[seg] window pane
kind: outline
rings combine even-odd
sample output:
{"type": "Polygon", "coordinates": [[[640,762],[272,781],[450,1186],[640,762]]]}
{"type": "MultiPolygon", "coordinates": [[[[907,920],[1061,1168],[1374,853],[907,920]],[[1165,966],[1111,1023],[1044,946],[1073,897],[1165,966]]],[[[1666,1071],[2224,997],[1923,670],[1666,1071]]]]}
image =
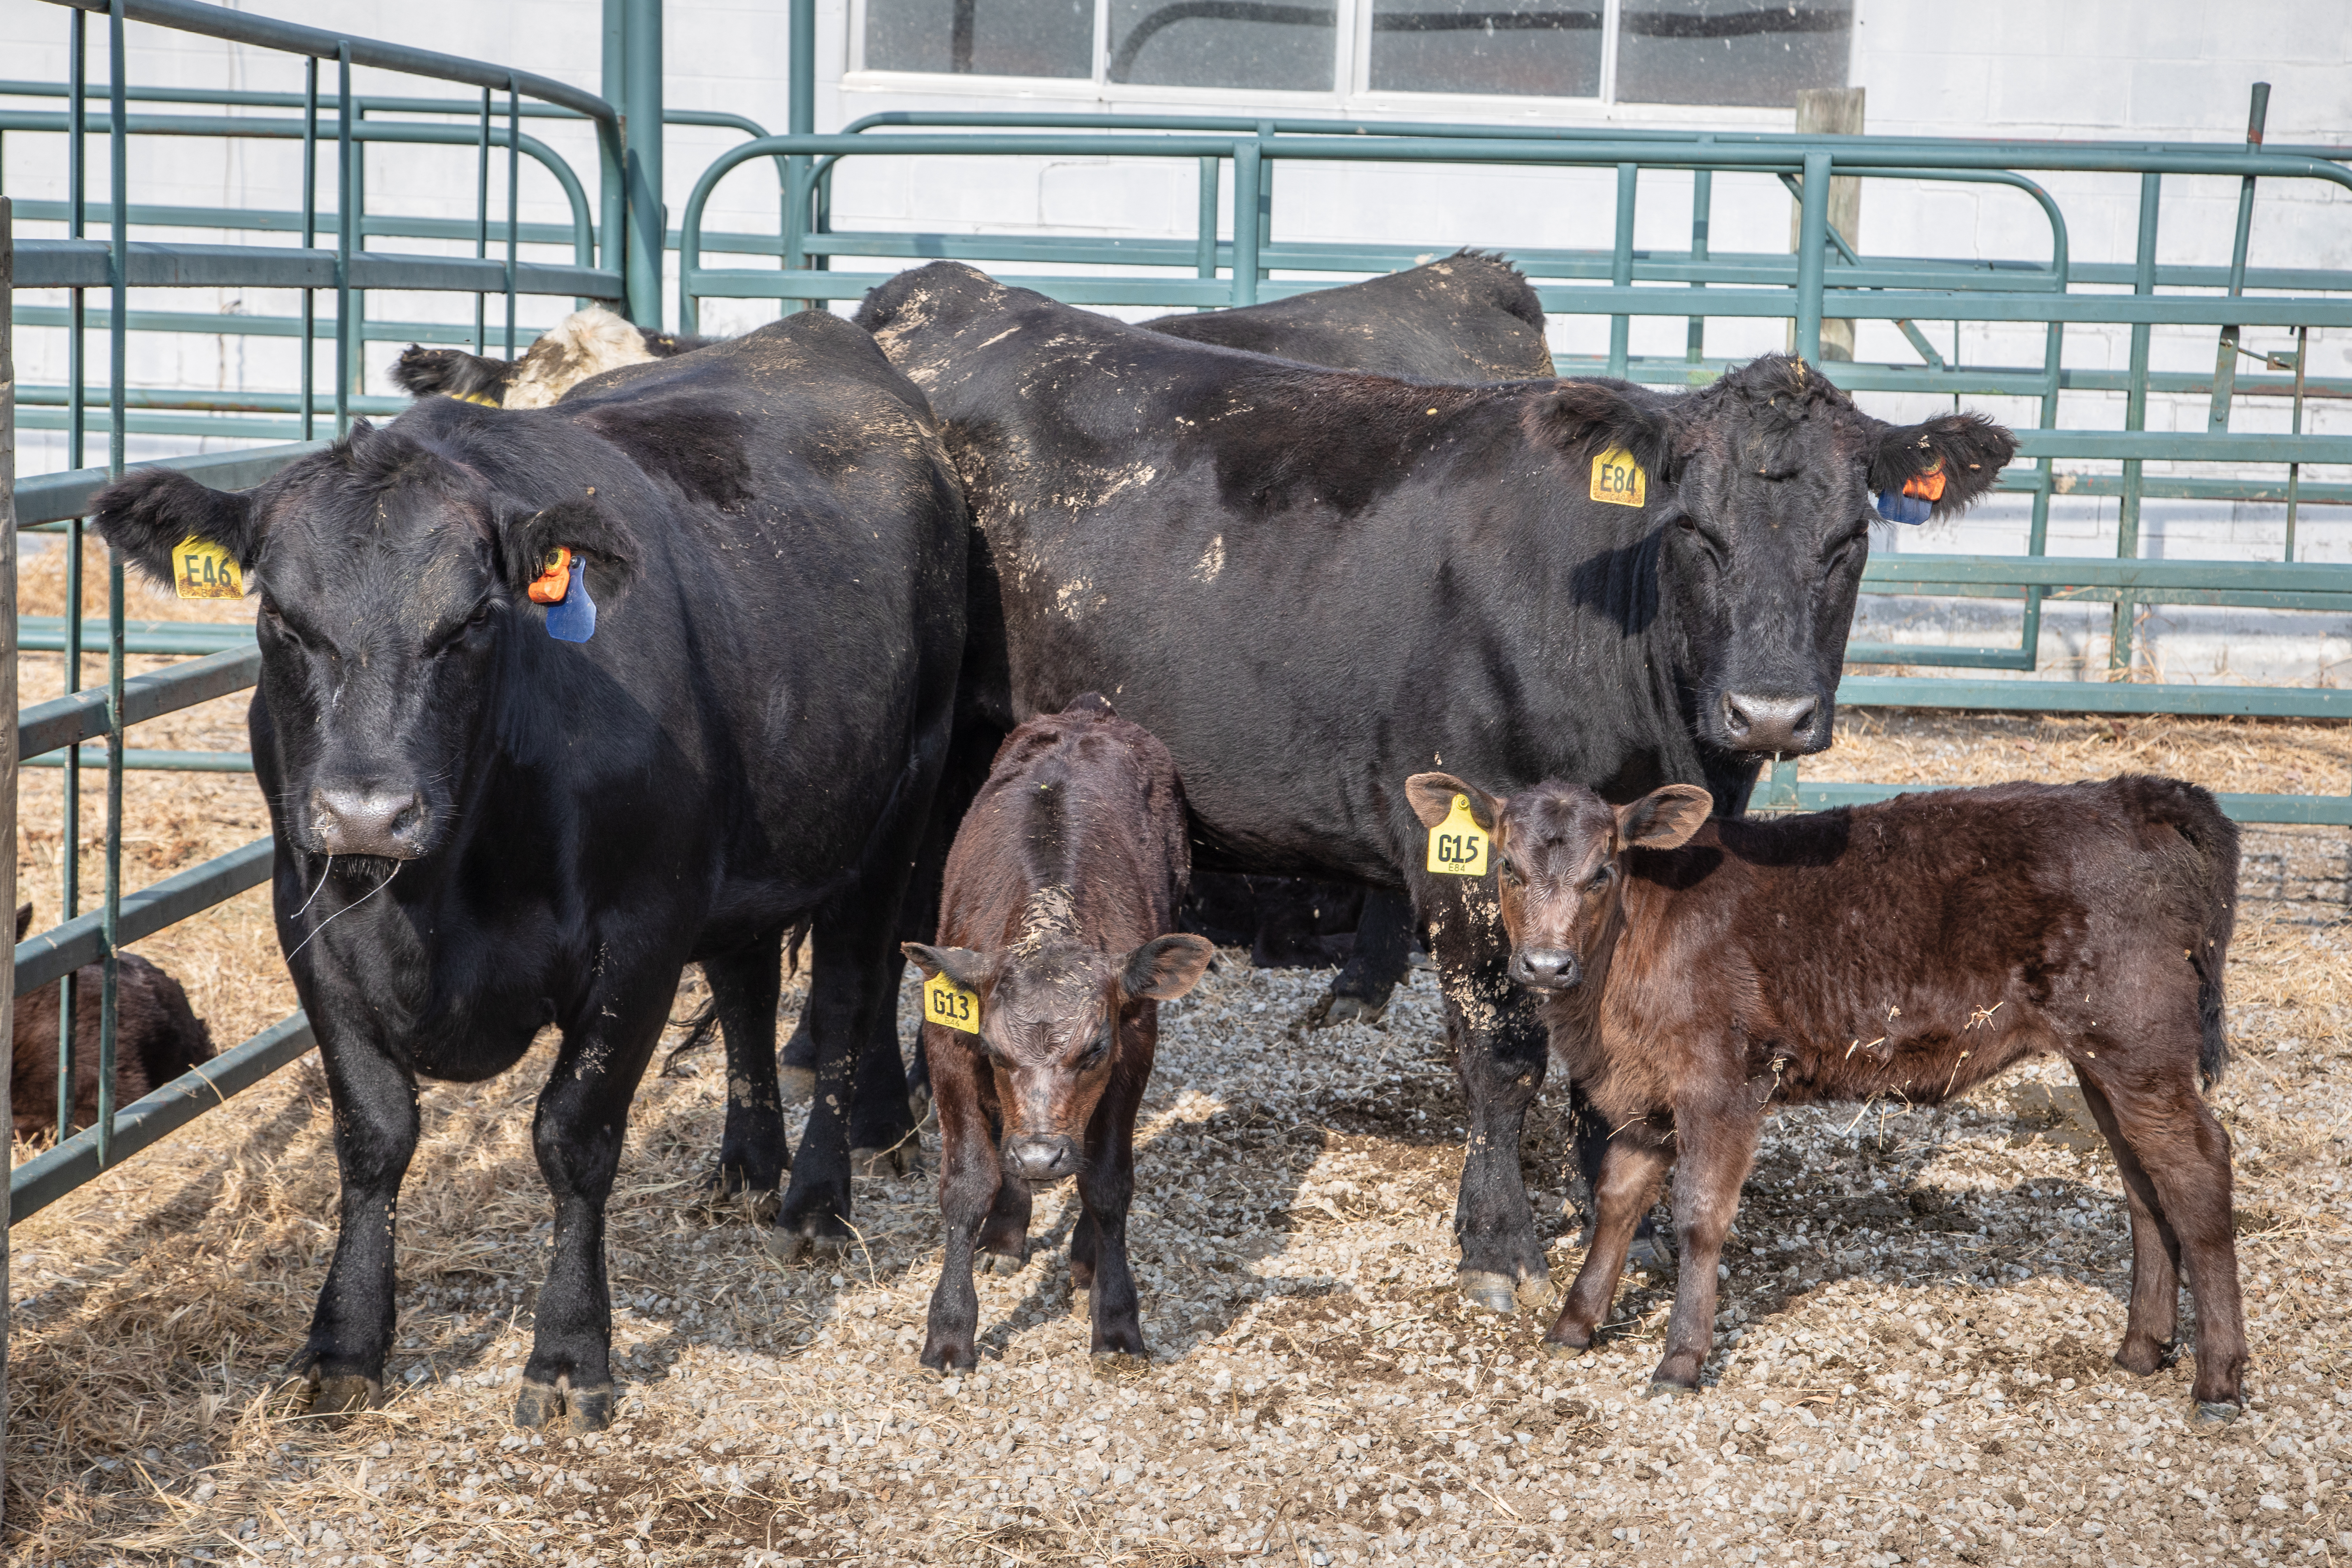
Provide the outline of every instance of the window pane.
{"type": "Polygon", "coordinates": [[[1601,15],[1599,0],[1374,0],[1370,85],[1376,89],[1593,98],[1599,91],[1601,15]]]}
{"type": "Polygon", "coordinates": [[[1616,96],[1619,101],[1720,105],[1792,106],[1799,89],[1845,87],[1852,9],[1803,3],[1758,6],[1753,0],[1625,0],[1621,18],[1616,96]]]}
{"type": "Polygon", "coordinates": [[[865,67],[871,69],[1040,77],[1087,78],[1092,74],[1094,9],[1092,0],[867,0],[865,67]]]}
{"type": "Polygon", "coordinates": [[[1332,89],[1336,57],[1335,9],[1328,5],[1264,3],[1259,0],[1110,0],[1110,81],[1242,89],[1332,89]]]}

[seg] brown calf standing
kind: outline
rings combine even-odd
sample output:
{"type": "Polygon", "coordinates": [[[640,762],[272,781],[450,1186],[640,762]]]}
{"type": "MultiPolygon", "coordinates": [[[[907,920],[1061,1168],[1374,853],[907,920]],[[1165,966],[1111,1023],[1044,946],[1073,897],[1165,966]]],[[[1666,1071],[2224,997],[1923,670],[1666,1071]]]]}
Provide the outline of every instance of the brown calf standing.
{"type": "Polygon", "coordinates": [[[973,1366],[977,1310],[972,1273],[974,1247],[1016,1261],[1025,1258],[1032,1184],[1076,1175],[1083,1210],[1069,1244],[1073,1287],[1091,1289],[1092,1349],[1096,1354],[1146,1354],[1125,1243],[1132,1185],[1133,1125],[1156,1051],[1158,1004],[1188,993],[1214,954],[1207,939],[1171,931],[1190,871],[1183,795],[1171,756],[1157,739],[1089,692],[1059,714],[1031,719],[1009,734],[947,858],[937,946],[905,945],[927,980],[941,974],[969,993],[976,1034],[943,1026],[928,996],[923,1037],[940,1121],[945,1258],[929,1311],[922,1364],[946,1373],[973,1366]]]}
{"type": "MultiPolygon", "coordinates": [[[[208,1027],[194,1016],[177,980],[143,958],[122,952],[118,967],[117,1043],[114,1103],[122,1108],[214,1056],[208,1027]]],[[[12,1109],[15,1135],[28,1138],[57,1128],[59,987],[53,984],[16,998],[13,1032],[12,1109]]],[[[97,1122],[102,967],[93,963],[77,971],[73,1119],[78,1127],[97,1122]]],[[[26,902],[16,910],[16,940],[23,941],[32,919],[33,906],[26,902]]]]}
{"type": "Polygon", "coordinates": [[[1895,1096],[1928,1105],[1969,1089],[2032,1054],[2067,1058],[2118,1163],[2130,1210],[2135,1279],[2119,1364],[2145,1375],[2170,1361],[2183,1271],[2198,1309],[2195,1392],[2200,1423],[2230,1419],[2242,1405],[2246,1352],[2231,1229],[2230,1141],[2200,1096],[2225,1065],[2221,986],[2238,873],[2237,831],[2202,788],[2148,775],[2062,786],[2016,784],[1927,794],[1780,821],[1709,821],[1706,792],[1676,784],[1613,808],[1589,789],[1549,783],[1504,800],[1438,773],[1408,781],[1414,811],[1434,827],[1459,793],[1491,835],[1514,979],[1540,992],[1552,1049],[1613,1128],[1596,1189],[1596,1234],[1548,1342],[1567,1354],[1588,1347],[1614,1294],[1629,1238],[1671,1162],[1683,1268],[1655,1391],[1695,1388],[1710,1346],[1719,1257],[1769,1106],[1895,1096]]]}

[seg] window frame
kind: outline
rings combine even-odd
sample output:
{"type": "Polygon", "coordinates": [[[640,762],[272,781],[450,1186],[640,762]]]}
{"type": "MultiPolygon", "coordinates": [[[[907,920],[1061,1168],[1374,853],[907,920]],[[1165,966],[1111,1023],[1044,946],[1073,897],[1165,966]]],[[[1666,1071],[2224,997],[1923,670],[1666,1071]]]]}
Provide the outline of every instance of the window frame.
{"type": "MultiPolygon", "coordinates": [[[[1108,82],[1109,0],[1097,0],[1090,77],[1027,77],[869,69],[864,64],[868,0],[847,0],[844,68],[839,85],[845,92],[908,96],[954,95],[1025,100],[1092,100],[1107,107],[1153,105],[1182,110],[1237,108],[1348,113],[1433,114],[1493,121],[1687,122],[1696,113],[1721,126],[1785,129],[1790,110],[1784,108],[1620,101],[1615,96],[1622,0],[1597,0],[1603,12],[1599,92],[1579,97],[1375,89],[1370,87],[1373,0],[1331,0],[1335,7],[1334,89],[1243,89],[1108,82]]],[[[1847,79],[1866,0],[1846,0],[1854,14],[1848,31],[1847,79]]]]}

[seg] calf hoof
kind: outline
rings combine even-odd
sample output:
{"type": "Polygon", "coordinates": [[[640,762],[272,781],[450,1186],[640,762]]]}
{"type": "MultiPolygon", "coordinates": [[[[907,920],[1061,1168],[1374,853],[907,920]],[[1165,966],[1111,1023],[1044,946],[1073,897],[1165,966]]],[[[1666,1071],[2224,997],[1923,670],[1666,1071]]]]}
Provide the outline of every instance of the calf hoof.
{"type": "Polygon", "coordinates": [[[857,1148],[850,1150],[849,1158],[853,1175],[868,1178],[895,1175],[920,1175],[925,1168],[919,1147],[912,1135],[889,1148],[857,1148]]]}
{"type": "Polygon", "coordinates": [[[1518,1305],[1517,1283],[1509,1276],[1491,1271],[1463,1269],[1457,1275],[1457,1284],[1463,1298],[1472,1305],[1507,1316],[1515,1312],[1518,1305]]]}
{"type": "Polygon", "coordinates": [[[2116,1364],[2137,1375],[2147,1376],[2174,1365],[2181,1352],[2177,1342],[2158,1342],[2144,1338],[2138,1339],[2127,1338],[2114,1357],[2116,1364]]]}
{"type": "Polygon", "coordinates": [[[2192,1429],[2200,1433],[2212,1434],[2237,1421],[2243,1412],[2243,1406],[2234,1402],[2200,1402],[2195,1406],[2191,1422],[2192,1429]]]}
{"type": "Polygon", "coordinates": [[[1662,1380],[1654,1380],[1648,1386],[1643,1394],[1644,1399],[1662,1405],[1671,1405],[1678,1399],[1696,1396],[1698,1391],[1696,1387],[1662,1380]]]}
{"type": "Polygon", "coordinates": [[[778,1082],[781,1098],[791,1100],[803,1100],[813,1098],[815,1085],[815,1074],[814,1068],[780,1063],[778,1070],[778,1082]]]}
{"type": "Polygon", "coordinates": [[[844,1255],[847,1245],[848,1237],[817,1233],[808,1230],[772,1226],[763,1232],[761,1239],[764,1249],[780,1262],[788,1263],[829,1261],[844,1255]]]}
{"type": "Polygon", "coordinates": [[[1588,1353],[1589,1346],[1573,1344],[1548,1339],[1541,1343],[1541,1350],[1549,1357],[1558,1360],[1579,1360],[1588,1353]]]}
{"type": "Polygon", "coordinates": [[[1377,1024],[1386,1013],[1386,1002],[1373,1003],[1363,998],[1334,993],[1328,995],[1309,1016],[1311,1024],[1318,1027],[1328,1027],[1349,1023],[1377,1024]]]}

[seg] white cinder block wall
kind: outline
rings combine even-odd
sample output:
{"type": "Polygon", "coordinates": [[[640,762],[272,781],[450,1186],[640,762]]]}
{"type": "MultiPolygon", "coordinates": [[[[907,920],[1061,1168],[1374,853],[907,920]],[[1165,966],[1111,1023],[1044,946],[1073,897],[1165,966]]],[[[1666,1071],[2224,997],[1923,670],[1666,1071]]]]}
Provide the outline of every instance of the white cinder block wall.
{"type": "MultiPolygon", "coordinates": [[[[2352,4],[2331,0],[1972,0],[1959,26],[1950,0],[1855,0],[1849,83],[1867,89],[1870,130],[1940,135],[2234,141],[2242,134],[2249,84],[2271,80],[2271,142],[2352,142],[2352,4]]],[[[851,69],[864,0],[819,0],[819,129],[889,109],[1213,112],[1784,130],[1788,110],[1603,104],[1596,100],[1235,92],[901,76],[851,69]]],[[[1612,175],[1600,172],[1287,165],[1276,179],[1276,232],[1288,239],[1391,239],[1429,247],[1605,245],[1612,222],[1612,175]]],[[[1130,160],[874,161],[845,165],[835,193],[837,226],[1186,236],[1194,219],[1192,166],[1130,160]]],[[[528,0],[486,7],[469,0],[246,0],[244,9],[524,67],[594,89],[600,79],[596,5],[528,0]]],[[[784,7],[671,0],[665,45],[668,106],[736,111],[780,131],[786,121],[784,7]]],[[[2340,679],[2352,668],[2352,624],[2341,617],[2158,610],[2153,645],[2168,678],[2340,679]]],[[[2015,191],[1873,180],[1863,200],[1863,247],[1898,255],[2042,258],[2050,244],[2040,210],[2015,191]]],[[[299,165],[287,144],[155,139],[133,142],[133,200],[294,206],[299,165]]],[[[194,334],[135,339],[132,378],[142,384],[291,390],[298,362],[285,341],[194,334]]],[[[2250,250],[2254,264],[2352,268],[2352,193],[2309,183],[2264,185],[2250,250]]],[[[2142,521],[2147,552],[2181,558],[2277,558],[2284,508],[2150,501],[2142,521]]],[[[132,25],[133,82],[297,89],[299,67],[283,58],[132,25]]],[[[471,150],[372,153],[371,210],[471,216],[471,150]]],[[[2077,261],[2128,261],[2137,221],[2135,175],[2042,175],[2063,209],[2077,261]]],[[[2168,262],[2226,263],[2238,195],[2234,180],[2167,179],[2160,256],[2168,262]]],[[[1712,241],[1717,249],[1786,249],[1790,203],[1769,176],[1717,175],[1712,241]]],[[[38,0],[0,0],[0,41],[13,78],[63,79],[66,12],[38,0]]],[[[2025,507],[2005,500],[1953,526],[1885,531],[1881,549],[2000,552],[2022,544],[2025,507]]],[[[2039,363],[2042,329],[1923,322],[1945,355],[1967,363],[2039,363]]],[[[61,137],[8,133],[0,176],[12,195],[56,199],[64,194],[61,137]]],[[[709,226],[773,232],[777,194],[771,164],[754,163],[721,185],[709,226]]],[[[1688,242],[1689,177],[1661,174],[1643,179],[1636,242],[1677,249],[1688,242]]],[[[2115,501],[2071,498],[2053,509],[2053,550],[2102,555],[2114,550],[2115,501]]],[[[736,133],[673,127],[667,141],[667,197],[677,215],[699,171],[736,133]]],[[[134,307],[285,313],[295,300],[257,289],[134,294],[134,307]]],[[[1923,616],[1913,604],[1902,637],[1982,641],[1996,607],[1967,605],[1923,616]]],[[[2053,615],[2044,652],[2104,662],[2105,610],[2053,615]]],[[[2304,559],[2352,561],[2347,509],[2312,508],[2298,524],[2304,559]]],[[[29,328],[19,334],[19,379],[29,384],[63,380],[63,332],[29,328]]],[[[1759,353],[1785,344],[1782,324],[1718,320],[1708,327],[1711,353],[1759,353]]],[[[2210,330],[2157,330],[2158,369],[2210,369],[2210,330]]],[[[397,319],[470,319],[469,300],[376,295],[370,313],[397,319]]],[[[2122,366],[2126,332],[2075,327],[2068,337],[2070,364],[2122,366]]],[[[541,121],[526,129],[566,154],[593,196],[594,154],[585,133],[541,121]]],[[[2119,427],[2121,395],[2067,395],[2063,424],[2119,427]]],[[[709,302],[706,330],[742,331],[774,313],[760,301],[709,302]]],[[[2352,375],[2352,332],[2314,338],[2313,374],[2352,375]]],[[[2155,399],[2149,427],[2203,429],[2204,399],[2155,399]]],[[[553,183],[525,163],[525,219],[564,218],[553,183]]],[[[1562,319],[1552,333],[1561,352],[1601,352],[1606,322],[1562,319]]],[[[1682,321],[1635,321],[1635,353],[1680,353],[1682,321]]],[[[66,466],[62,439],[29,431],[19,439],[24,471],[66,466]]],[[[1909,361],[1912,352],[1890,325],[1864,323],[1861,356],[1909,361]]],[[[2285,405],[2241,402],[2236,428],[2285,429],[2285,405]]],[[[2352,432],[2352,411],[2325,400],[2309,405],[2306,429],[2352,432]]],[[[1918,416],[1940,400],[1866,395],[1864,404],[1887,417],[1918,416]]],[[[361,71],[360,91],[428,92],[413,80],[361,71]]],[[[2030,423],[2030,401],[1972,399],[1995,416],[2030,423]]],[[[371,350],[368,391],[389,391],[381,373],[398,344],[371,350]]],[[[134,458],[194,447],[194,440],[134,441],[134,458]]],[[[1892,605],[1874,604],[1859,636],[1886,634],[1892,605]]],[[[525,300],[525,335],[564,307],[525,300]]],[[[93,79],[104,77],[103,21],[93,18],[93,79]]],[[[93,198],[104,194],[103,138],[93,140],[93,198]]],[[[2287,347],[2284,331],[2255,330],[2250,346],[2287,347]]],[[[7,107],[54,108],[57,100],[0,99],[7,107]]],[[[379,248],[434,249],[426,241],[379,241],[379,248]]]]}

